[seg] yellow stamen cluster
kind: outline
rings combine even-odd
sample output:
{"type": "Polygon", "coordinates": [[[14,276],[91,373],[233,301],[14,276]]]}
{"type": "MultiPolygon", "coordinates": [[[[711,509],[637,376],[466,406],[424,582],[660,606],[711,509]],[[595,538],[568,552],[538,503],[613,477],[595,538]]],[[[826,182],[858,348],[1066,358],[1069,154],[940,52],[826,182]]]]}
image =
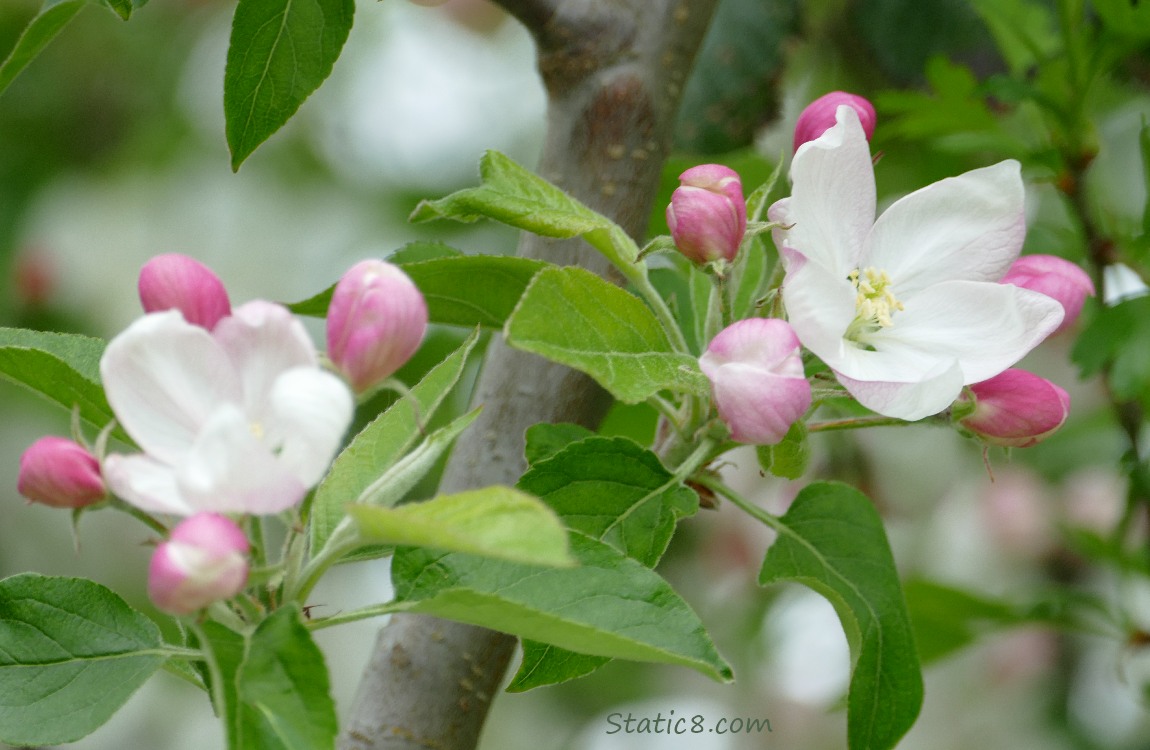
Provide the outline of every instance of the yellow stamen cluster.
{"type": "Polygon", "coordinates": [[[904,304],[895,297],[892,287],[892,281],[887,272],[868,267],[864,269],[855,269],[848,274],[848,278],[857,291],[856,300],[856,318],[846,332],[846,338],[855,341],[860,341],[860,337],[884,328],[893,326],[892,316],[895,312],[905,310],[904,304]]]}

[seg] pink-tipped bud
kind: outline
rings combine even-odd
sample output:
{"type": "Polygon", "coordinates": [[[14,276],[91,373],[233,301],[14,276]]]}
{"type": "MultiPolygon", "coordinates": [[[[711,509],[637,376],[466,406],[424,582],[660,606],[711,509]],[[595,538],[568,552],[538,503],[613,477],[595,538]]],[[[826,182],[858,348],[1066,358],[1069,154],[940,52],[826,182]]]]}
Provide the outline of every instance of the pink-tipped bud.
{"type": "Polygon", "coordinates": [[[867,140],[871,139],[876,125],[876,115],[873,105],[863,97],[840,91],[834,91],[817,98],[804,109],[797,120],[794,133],[793,148],[796,152],[801,145],[818,138],[828,129],[836,124],[836,112],[838,107],[844,105],[849,106],[857,112],[867,140]]]}
{"type": "Polygon", "coordinates": [[[247,581],[249,570],[247,555],[250,546],[244,532],[227,517],[212,513],[200,513],[184,520],[173,529],[168,540],[158,545],[150,561],[148,588],[149,596],[160,610],[177,615],[191,614],[216,601],[230,598],[242,591],[247,581]]]}
{"type": "Polygon", "coordinates": [[[231,314],[231,305],[225,288],[218,276],[205,265],[190,257],[175,253],[156,256],[147,262],[141,269],[138,284],[139,295],[144,310],[149,313],[174,309],[179,310],[188,322],[211,330],[219,320],[231,314]]]}
{"type": "Polygon", "coordinates": [[[974,398],[974,411],[959,420],[961,425],[988,444],[1009,447],[1029,447],[1043,440],[1056,431],[1065,421],[1069,412],[1070,400],[1066,391],[1053,383],[1029,372],[1017,369],[1009,369],[990,379],[969,386],[974,398]]]}
{"type": "Polygon", "coordinates": [[[735,259],[745,232],[747,223],[746,206],[739,174],[725,166],[714,164],[705,164],[688,169],[680,175],[680,187],[675,190],[666,211],[666,220],[676,246],[681,253],[696,264],[703,264],[722,259],[729,262],[735,259]]]}
{"type": "Polygon", "coordinates": [[[1095,287],[1088,274],[1078,265],[1056,256],[1036,254],[1019,257],[1010,267],[1000,282],[1039,292],[1056,300],[1064,307],[1064,317],[1056,332],[1069,328],[1079,318],[1086,296],[1095,296],[1095,287]]]}
{"type": "Polygon", "coordinates": [[[428,323],[428,310],[423,296],[408,276],[398,266],[379,260],[364,260],[352,267],[336,285],[328,311],[327,324],[328,355],[337,368],[345,375],[357,393],[361,393],[389,377],[405,363],[420,346],[428,323]]]}
{"type": "Polygon", "coordinates": [[[106,489],[97,459],[87,449],[73,441],[58,437],[48,436],[39,439],[30,446],[21,457],[18,479],[18,491],[31,501],[58,508],[79,508],[102,501],[106,496],[106,489]]]}
{"type": "Polygon", "coordinates": [[[811,386],[805,377],[798,338],[788,323],[778,319],[751,318],[733,323],[714,338],[699,361],[700,367],[711,382],[714,401],[720,417],[729,426],[733,440],[750,444],[770,445],[780,442],[791,426],[805,414],[812,401],[811,386]]]}

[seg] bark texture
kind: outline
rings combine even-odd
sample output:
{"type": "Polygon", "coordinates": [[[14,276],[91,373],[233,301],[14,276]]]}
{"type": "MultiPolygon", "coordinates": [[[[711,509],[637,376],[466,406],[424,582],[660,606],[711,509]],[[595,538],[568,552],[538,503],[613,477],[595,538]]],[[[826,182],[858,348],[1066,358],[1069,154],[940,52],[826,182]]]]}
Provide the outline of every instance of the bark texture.
{"type": "MultiPolygon", "coordinates": [[[[549,96],[547,134],[538,173],[618,223],[635,238],[644,234],[670,140],[681,91],[718,0],[502,0],[501,5],[529,29],[537,42],[539,69],[549,96]]],[[[339,743],[340,750],[470,750],[476,746],[490,702],[500,687],[516,645],[512,637],[479,628],[421,615],[397,615],[382,629],[339,743]]],[[[572,422],[594,428],[611,402],[605,393],[585,375],[493,341],[476,389],[475,402],[484,404],[484,411],[454,451],[441,485],[444,492],[501,484],[513,485],[524,470],[524,432],[538,422],[572,422]]],[[[555,241],[524,234],[518,254],[564,265],[578,265],[617,281],[607,261],[581,240],[555,241]]]]}

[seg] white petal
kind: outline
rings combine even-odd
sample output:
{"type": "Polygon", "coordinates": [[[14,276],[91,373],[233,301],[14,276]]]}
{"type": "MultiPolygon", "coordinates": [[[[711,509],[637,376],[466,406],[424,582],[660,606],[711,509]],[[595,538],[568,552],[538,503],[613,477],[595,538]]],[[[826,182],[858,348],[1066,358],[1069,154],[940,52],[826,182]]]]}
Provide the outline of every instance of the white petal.
{"type": "Polygon", "coordinates": [[[323,476],[339,448],[354,413],[354,398],[343,381],[330,373],[313,368],[296,368],[285,373],[277,380],[271,391],[269,417],[267,424],[269,439],[279,446],[279,459],[282,465],[308,487],[313,486],[323,476]]]}
{"type": "Polygon", "coordinates": [[[882,415],[912,421],[936,414],[947,408],[960,395],[963,384],[963,376],[957,362],[939,362],[939,367],[922,380],[916,382],[864,381],[852,379],[840,373],[836,374],[839,380],[861,404],[882,415]]]}
{"type": "Polygon", "coordinates": [[[181,515],[191,515],[196,510],[188,505],[177,487],[175,473],[171,466],[162,463],[144,454],[127,455],[112,454],[105,458],[102,473],[112,492],[126,502],[144,511],[155,513],[167,513],[181,515]]]}
{"type": "Polygon", "coordinates": [[[256,299],[237,308],[231,316],[220,321],[212,334],[227,353],[242,378],[246,409],[249,415],[262,417],[269,393],[275,380],[285,371],[300,366],[317,366],[317,356],[314,346],[302,324],[285,307],[256,299]]]}
{"type": "Polygon", "coordinates": [[[979,382],[994,376],[1014,364],[1050,334],[1061,321],[1064,312],[1058,302],[1042,294],[1010,285],[965,281],[955,281],[932,286],[921,294],[906,301],[906,309],[894,316],[894,325],[875,334],[871,340],[879,351],[903,351],[903,356],[919,355],[939,359],[957,359],[963,372],[964,384],[979,382]]]}
{"type": "Polygon", "coordinates": [[[177,481],[188,503],[200,511],[231,513],[271,514],[289,508],[301,501],[307,490],[294,475],[287,471],[268,446],[253,433],[253,426],[239,408],[228,406],[217,411],[201,431],[195,444],[177,471],[177,481]]]}
{"type": "Polygon", "coordinates": [[[783,289],[783,298],[789,321],[802,344],[835,369],[846,354],[846,348],[855,348],[843,340],[843,335],[856,315],[855,290],[845,275],[837,275],[817,263],[805,262],[805,257],[793,252],[783,289]]]}
{"type": "Polygon", "coordinates": [[[938,282],[950,280],[998,281],[1018,256],[1025,236],[1024,191],[1018,161],[1008,160],[992,166],[942,180],[908,195],[896,202],[876,220],[862,264],[889,272],[895,295],[903,300],[938,282]]]}
{"type": "Polygon", "coordinates": [[[848,106],[840,106],[836,113],[837,123],[816,140],[803,144],[796,153],[791,168],[793,187],[789,203],[775,207],[774,216],[784,216],[794,227],[779,234],[785,243],[832,271],[844,275],[857,266],[863,249],[863,243],[875,219],[876,190],[869,146],[856,112],[848,106]]]}
{"type": "Polygon", "coordinates": [[[101,375],[109,402],[122,426],[144,451],[167,463],[175,463],[190,446],[203,423],[221,403],[241,401],[240,383],[227,357],[205,329],[186,323],[178,311],[148,314],[139,319],[110,342],[101,360],[101,375]]]}

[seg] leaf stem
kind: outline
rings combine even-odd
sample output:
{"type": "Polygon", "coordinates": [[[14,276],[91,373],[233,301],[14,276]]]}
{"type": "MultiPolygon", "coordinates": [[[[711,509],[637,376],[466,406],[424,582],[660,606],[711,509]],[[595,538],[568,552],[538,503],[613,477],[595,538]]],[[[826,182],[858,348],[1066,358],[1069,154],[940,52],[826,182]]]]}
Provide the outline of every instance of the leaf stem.
{"type": "Polygon", "coordinates": [[[900,419],[891,417],[871,417],[867,416],[814,422],[808,424],[808,431],[811,433],[885,426],[906,426],[913,423],[900,419]]]}
{"type": "Polygon", "coordinates": [[[693,480],[724,497],[750,516],[778,532],[783,533],[787,530],[779,518],[762,509],[736,492],[721,480],[716,477],[704,475],[700,475],[693,480]]]}
{"type": "Polygon", "coordinates": [[[306,621],[306,626],[311,630],[317,630],[357,621],[378,617],[405,611],[410,608],[411,602],[392,601],[373,605],[323,618],[306,621]]]}

